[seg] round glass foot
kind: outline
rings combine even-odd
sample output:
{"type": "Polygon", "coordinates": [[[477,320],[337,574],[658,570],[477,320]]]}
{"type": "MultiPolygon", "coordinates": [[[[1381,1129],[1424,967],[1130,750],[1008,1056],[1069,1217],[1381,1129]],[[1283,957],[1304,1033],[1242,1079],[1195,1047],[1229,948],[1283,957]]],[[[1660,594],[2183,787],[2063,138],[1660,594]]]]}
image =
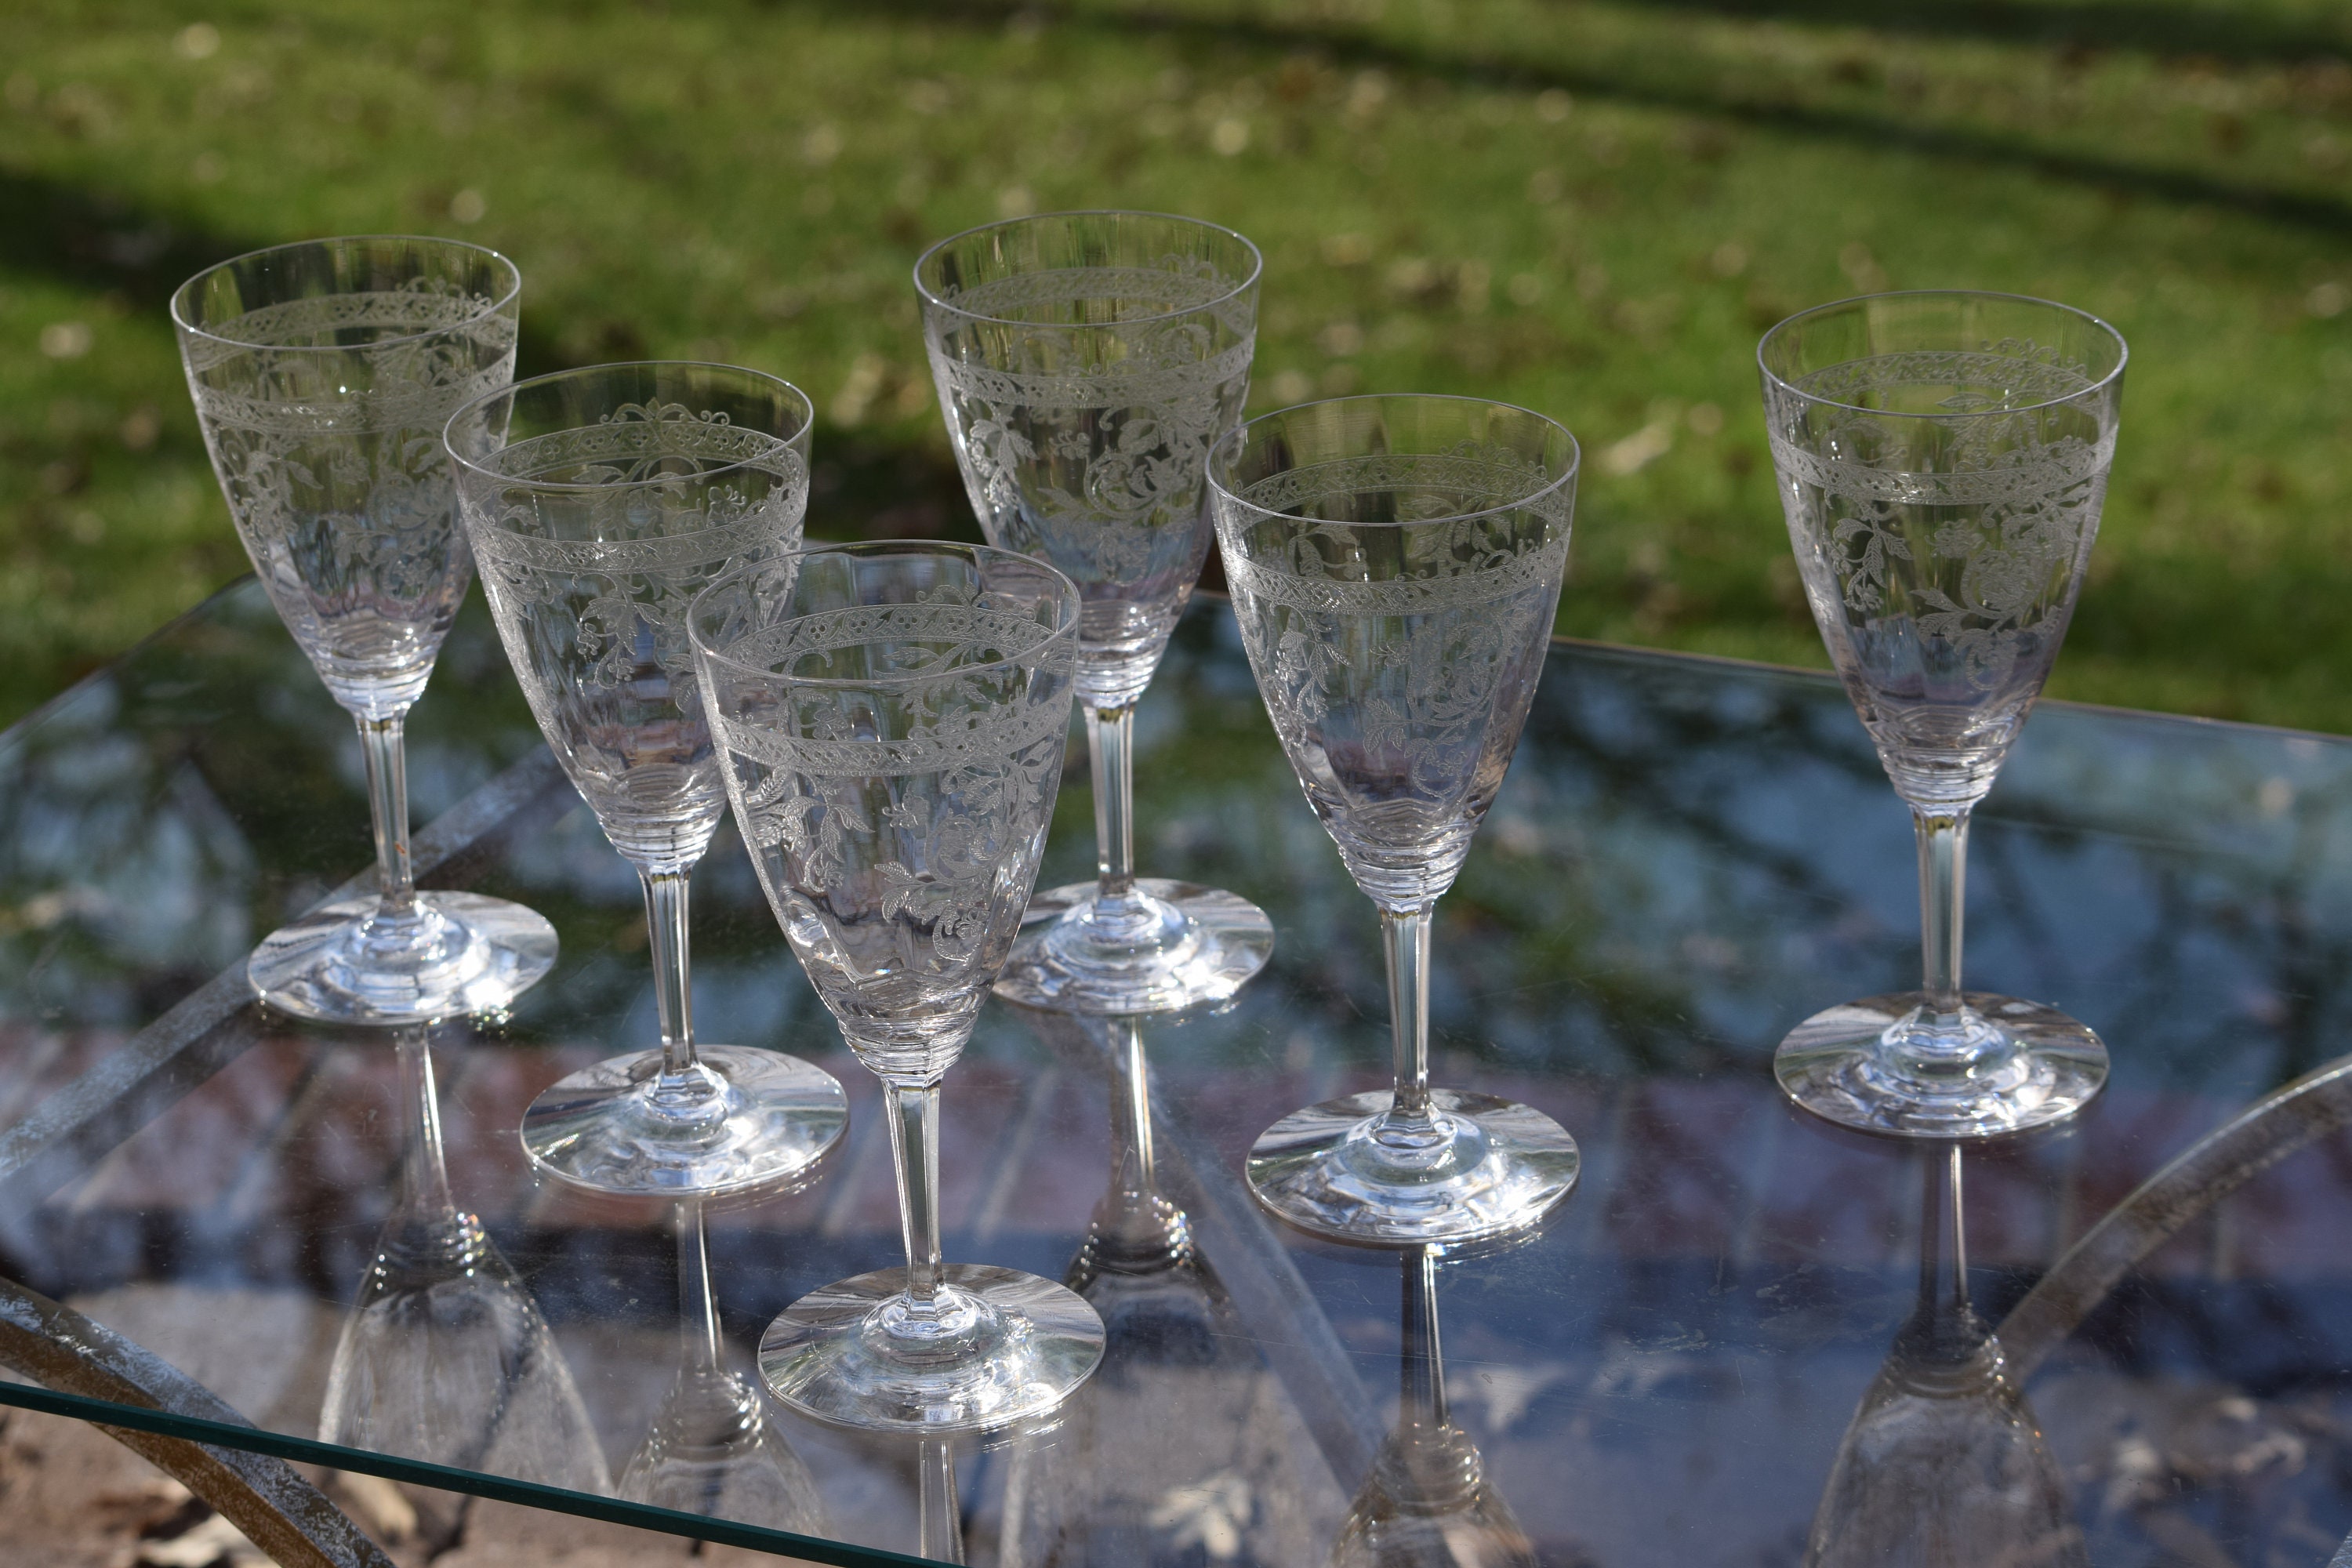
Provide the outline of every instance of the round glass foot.
{"type": "Polygon", "coordinates": [[[741,1192],[789,1180],[820,1158],[838,1141],[846,1122],[845,1093],[828,1073],[797,1058],[765,1049],[702,1045],[698,1068],[673,1077],[664,1075],[661,1051],[611,1058],[572,1074],[539,1094],[525,1113],[520,1132],[525,1151],[541,1171],[572,1185],[608,1194],[672,1197],[741,1192]]]}
{"type": "Polygon", "coordinates": [[[1011,957],[995,987],[997,994],[1024,1005],[1087,1015],[1129,1015],[1174,1011],[1227,1000],[1266,963],[1274,945],[1270,919],[1254,904],[1228,892],[1170,879],[1138,878],[1129,899],[1102,901],[1096,883],[1072,884],[1035,895],[1011,957]]]}
{"type": "Polygon", "coordinates": [[[949,1265],[942,1269],[934,1321],[922,1323],[909,1311],[905,1268],[878,1270],[822,1288],[797,1300],[770,1325],[760,1344],[759,1365],[770,1390],[781,1402],[814,1419],[849,1427],[932,1435],[993,1428],[1045,1413],[1059,1405],[1092,1373],[1104,1353],[1105,1330],[1093,1307],[1059,1284],[992,1265],[949,1265]]]}
{"type": "Polygon", "coordinates": [[[1500,1235],[1537,1223],[1572,1189],[1581,1163],[1576,1142],[1555,1121],[1528,1107],[1478,1093],[1433,1089],[1429,1097],[1436,1136],[1401,1145],[1376,1134],[1393,1100],[1390,1089],[1356,1094],[1294,1112],[1259,1136],[1247,1160],[1247,1179],[1257,1198],[1281,1219],[1314,1234],[1347,1243],[1392,1246],[1463,1241],[1500,1235]]]}
{"type": "Polygon", "coordinates": [[[468,892],[418,892],[411,914],[387,918],[374,898],[344,900],[320,907],[267,937],[248,958],[248,981],[259,1001],[291,1016],[324,1024],[371,1026],[425,1023],[505,1007],[548,973],[558,956],[558,935],[546,919],[520,905],[468,892]]]}
{"type": "Polygon", "coordinates": [[[2100,1089],[2109,1070],[2106,1048],[2093,1030],[2051,1006],[1988,994],[1966,993],[1960,1014],[1939,1018],[1928,1013],[1925,993],[1902,993],[1866,998],[1821,1012],[1792,1029],[1778,1048],[1774,1071],[1782,1089],[1798,1105],[1829,1121],[1864,1132],[1942,1139],[1987,1138],[2043,1126],[2073,1115],[2100,1089]]]}

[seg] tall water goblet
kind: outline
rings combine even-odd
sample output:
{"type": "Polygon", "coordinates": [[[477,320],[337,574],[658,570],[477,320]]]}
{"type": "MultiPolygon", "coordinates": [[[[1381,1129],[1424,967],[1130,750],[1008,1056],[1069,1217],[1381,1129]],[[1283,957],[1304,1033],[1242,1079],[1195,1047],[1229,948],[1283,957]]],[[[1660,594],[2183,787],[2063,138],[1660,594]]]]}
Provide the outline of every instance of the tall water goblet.
{"type": "Polygon", "coordinates": [[[1925,974],[1920,990],[1861,999],[1801,1022],[1778,1047],[1775,1075],[1793,1100],[1831,1121],[1870,1132],[1942,1138],[1991,1137],[2072,1116],[2105,1082],[2107,1053],[2094,1031],[2053,1007],[1960,988],[1965,855],[1970,812],[1990,790],[2059,652],[2095,534],[2115,447],[2126,343],[2105,322],[2063,305],[1997,293],[1915,292],[1857,299],[1803,312],[1771,329],[1759,346],[1766,416],[1786,520],[1809,602],[1842,680],[1913,819],[1918,841],[1925,974]]]}
{"type": "Polygon", "coordinates": [[[939,1218],[938,1120],[940,1088],[1010,951],[1033,888],[1056,792],[1073,687],[1079,599],[1068,578],[1034,558],[976,545],[877,544],[811,551],[712,587],[689,615],[706,701],[739,826],[780,926],[853,1050],[883,1081],[908,1264],[827,1286],[795,1302],[765,1332],[759,1361],[772,1392],[807,1415],[853,1426],[932,1434],[998,1426],[1053,1407],[1093,1371],[1105,1341],[1095,1311],[1060,1285],[999,1267],[942,1266],[939,1218]]]}
{"type": "Polygon", "coordinates": [[[1083,597],[1077,692],[1089,732],[1099,879],[1042,893],[997,989],[1016,1003],[1082,1013],[1134,1015],[1224,1001],[1265,964],[1273,946],[1272,922],[1255,906],[1227,891],[1134,875],[1133,716],[1201,571],[1210,537],[1202,468],[1210,447],[1240,420],[1254,346],[1259,254],[1242,236],[1202,222],[1147,213],[1091,212],[1046,215],[980,227],[935,245],[916,265],[929,356],[946,421],[975,511],[991,544],[1045,558],[1077,583],[1083,597]]]}
{"type": "Polygon", "coordinates": [[[1248,1159],[1247,1176],[1259,1199],[1286,1221],[1335,1239],[1386,1245],[1467,1240],[1529,1226],[1568,1194],[1580,1166],[1574,1140],[1541,1112],[1490,1096],[1429,1088],[1427,988],[1431,921],[1507,770],[1543,665],[1568,555],[1579,448],[1565,427],[1523,409],[1465,397],[1365,396],[1313,404],[1257,418],[1221,443],[1209,463],[1216,526],[1244,647],[1287,759],[1352,877],[1379,908],[1386,951],[1395,1065],[1394,1090],[1356,1094],[1292,1113],[1260,1136],[1248,1159]]]}
{"type": "Polygon", "coordinates": [[[360,237],[308,242],[254,252],[200,272],[175,290],[170,306],[200,427],[240,538],[278,613],[337,701],[356,721],[367,778],[380,883],[377,897],[329,903],[265,938],[248,960],[248,983],[264,1003],[296,1016],[346,1026],[412,1024],[504,1006],[550,970],[558,948],[552,926],[520,905],[465,892],[417,890],[412,879],[404,743],[404,715],[423,692],[471,576],[473,563],[457,522],[437,435],[453,409],[512,380],[520,278],[509,260],[480,247],[425,237],[360,237]]]}
{"type": "Polygon", "coordinates": [[[764,1049],[697,1043],[692,1027],[688,939],[688,879],[726,812],[726,795],[695,684],[684,617],[694,594],[732,570],[781,558],[799,546],[808,489],[809,402],[795,387],[754,370],[674,362],[592,367],[530,380],[459,409],[446,432],[460,503],[500,637],[543,735],[614,847],[639,872],[646,905],[661,1047],[583,1068],[544,1091],[525,1112],[520,1137],[533,1162],[561,1181],[602,1192],[676,1197],[740,1191],[786,1180],[823,1155],[845,1125],[845,1097],[833,1078],[797,1058],[764,1049]]]}

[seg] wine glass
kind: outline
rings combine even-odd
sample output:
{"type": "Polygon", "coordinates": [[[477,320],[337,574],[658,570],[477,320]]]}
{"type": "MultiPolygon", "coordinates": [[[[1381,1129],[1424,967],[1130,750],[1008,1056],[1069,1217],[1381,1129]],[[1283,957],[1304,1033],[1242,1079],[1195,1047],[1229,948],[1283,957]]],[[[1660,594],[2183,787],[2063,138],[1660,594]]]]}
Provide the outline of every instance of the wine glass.
{"type": "Polygon", "coordinates": [[[1780,1045],[1774,1069],[1785,1092],[1808,1110],[1849,1128],[1906,1136],[1979,1138],[2070,1117],[2105,1081],[2107,1052],[2095,1032],[2053,1007],[1960,988],[1966,842],[1971,810],[1991,786],[2059,652],[2097,528],[2116,437],[2125,341],[2104,321],[2062,305],[2012,296],[1953,291],[1886,294],[1820,307],[1776,325],[1759,347],[1767,422],[1788,526],[1809,602],[1843,684],[1915,823],[1919,855],[1925,979],[1920,989],[1833,1006],[1801,1023],[1780,1045]]]}
{"type": "Polygon", "coordinates": [[[709,1268],[704,1200],[691,1196],[677,1203],[673,1217],[677,1237],[681,1340],[679,1370],[647,1433],[624,1467],[616,1489],[625,1500],[820,1538],[828,1532],[825,1511],[814,1478],[766,1411],[757,1387],[725,1365],[709,1268]]]}
{"type": "Polygon", "coordinates": [[[1330,1568],[1450,1568],[1455,1564],[1535,1568],[1537,1552],[1513,1511],[1485,1474],[1483,1455],[1450,1416],[1444,1382],[1436,1288],[1437,1247],[1413,1247],[1401,1253],[1402,1295],[1399,1416],[1396,1425],[1381,1444],[1328,1555],[1330,1568]]]}
{"type": "Polygon", "coordinates": [[[1210,538],[1202,469],[1209,447],[1241,418],[1254,345],[1259,253],[1239,234],[1193,220],[1138,212],[1052,214],[976,228],[937,244],[916,264],[929,351],[945,418],[975,511],[991,543],[1045,558],[1076,582],[1083,596],[1077,693],[1087,720],[1097,840],[1098,880],[1042,893],[997,988],[1015,1003],[1092,1014],[1142,1014],[1225,1001],[1267,962],[1274,931],[1263,910],[1228,892],[1133,873],[1133,715],[1200,573],[1210,538]]]}
{"type": "Polygon", "coordinates": [[[809,551],[713,586],[688,614],[708,710],[739,827],[780,926],[853,1050],[883,1081],[908,1265],[826,1286],[796,1302],[766,1331],[759,1359],[770,1389],[796,1410],[845,1426],[935,1434],[998,1426],[1053,1407],[1091,1373],[1102,1352],[1102,1325],[1090,1308],[1061,1286],[1006,1268],[940,1263],[937,1119],[940,1089],[1011,947],[1035,878],[1059,779],[1076,658],[1078,595],[1066,577],[1035,559],[986,547],[886,543],[809,551]]]}
{"type": "Polygon", "coordinates": [[[1965,1563],[2048,1564],[2053,1568],[2083,1568],[2088,1562],[2083,1531],[2072,1518],[2069,1486],[2007,1365],[1999,1342],[1968,1298],[1960,1142],[1925,1142],[1921,1268],[1918,1300],[1843,1436],[1810,1531],[1806,1568],[1937,1568],[1965,1563]]]}
{"type": "Polygon", "coordinates": [[[639,870],[647,912],[662,1047],[593,1065],[544,1090],[524,1114],[520,1137],[532,1160],[556,1178],[593,1191],[670,1197],[744,1191],[784,1180],[819,1158],[840,1135],[847,1113],[841,1086],[814,1066],[776,1051],[696,1042],[690,1013],[688,879],[726,812],[724,787],[694,685],[684,614],[694,594],[733,569],[781,557],[799,545],[807,496],[810,404],[795,387],[759,372],[720,365],[655,363],[591,367],[530,380],[460,408],[445,434],[459,499],[498,630],[542,733],[616,849],[639,870]]]}
{"type": "Polygon", "coordinates": [[[456,407],[512,380],[520,278],[509,260],[482,247],[436,238],[333,238],[252,252],[200,272],[175,290],[170,306],[199,425],[240,538],[276,610],[335,699],[355,720],[365,765],[378,866],[378,896],[326,904],[267,937],[248,959],[247,980],[261,1001],[293,1016],[345,1026],[413,1023],[503,1007],[549,971],[558,952],[553,927],[528,908],[472,893],[417,890],[411,871],[404,742],[404,714],[422,694],[470,578],[473,563],[457,523],[436,435],[456,407]]]}
{"type": "Polygon", "coordinates": [[[564,1359],[538,1306],[473,1214],[457,1209],[448,1184],[429,1041],[425,1028],[408,1026],[393,1031],[400,1072],[404,1137],[402,1189],[337,1341],[320,1420],[321,1441],[595,1493],[609,1485],[594,1431],[564,1359]]]}
{"type": "Polygon", "coordinates": [[[1286,756],[1358,885],[1378,906],[1385,942],[1396,1071],[1394,1090],[1357,1094],[1295,1112],[1261,1135],[1248,1159],[1248,1180],[1260,1200],[1286,1221],[1334,1239],[1395,1246],[1497,1235],[1535,1222],[1570,1190],[1580,1164],[1574,1140],[1541,1112],[1487,1095],[1429,1088],[1427,991],[1431,917],[1505,776],[1543,666],[1568,553],[1579,449],[1565,427],[1526,410],[1472,398],[1377,395],[1315,403],[1255,419],[1221,443],[1209,462],[1216,526],[1244,645],[1286,756]]]}

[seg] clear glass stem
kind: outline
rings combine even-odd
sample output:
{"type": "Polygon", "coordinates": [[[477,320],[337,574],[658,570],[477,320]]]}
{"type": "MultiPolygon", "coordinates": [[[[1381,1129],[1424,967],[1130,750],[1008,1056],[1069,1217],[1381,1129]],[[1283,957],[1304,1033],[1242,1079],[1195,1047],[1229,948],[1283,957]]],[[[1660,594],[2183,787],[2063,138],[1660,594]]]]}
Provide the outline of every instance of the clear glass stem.
{"type": "Polygon", "coordinates": [[[404,715],[377,718],[358,714],[355,719],[364,761],[378,864],[381,916],[398,918],[409,915],[415,909],[415,889],[410,850],[410,832],[404,763],[404,715]]]}
{"type": "Polygon", "coordinates": [[[1923,1193],[1920,1306],[1926,1311],[1943,1316],[1966,1316],[1969,1311],[1964,1229],[1961,1150],[1958,1142],[1926,1151],[1923,1193]]]}
{"type": "Polygon", "coordinates": [[[663,1045],[665,1079],[688,1073],[698,1065],[693,1037],[688,933],[688,873],[685,871],[645,871],[641,872],[656,985],[656,998],[663,1045]]]}
{"type": "Polygon", "coordinates": [[[1923,986],[1934,1012],[1946,1016],[1958,1016],[1962,1006],[1960,988],[1965,891],[1966,850],[1969,814],[1967,807],[1913,808],[1919,865],[1922,921],[1923,986]]]}
{"type": "Polygon", "coordinates": [[[1139,1020],[1130,1017],[1117,1021],[1115,1026],[1123,1037],[1122,1087],[1125,1094],[1113,1097],[1113,1190],[1148,1198],[1157,1193],[1148,1070],[1142,1029],[1139,1020]]]}
{"type": "Polygon", "coordinates": [[[676,1211],[678,1288],[681,1325],[681,1379],[714,1379],[721,1373],[722,1351],[719,1327],[711,1284],[703,1205],[698,1197],[680,1201],[676,1211]]]}
{"type": "Polygon", "coordinates": [[[404,1139],[404,1206],[414,1212],[443,1215],[456,1211],[447,1179],[442,1127],[427,1031],[422,1027],[403,1027],[394,1031],[404,1113],[409,1121],[404,1139]]]}
{"type": "Polygon", "coordinates": [[[1436,1256],[1433,1248],[1423,1247],[1409,1249],[1402,1258],[1402,1286],[1401,1364],[1401,1421],[1441,1427],[1449,1418],[1443,1373],[1436,1293],[1436,1256]]]}
{"type": "Polygon", "coordinates": [[[1428,976],[1433,905],[1402,911],[1383,910],[1381,915],[1388,975],[1395,1076],[1392,1105],[1372,1135],[1395,1149],[1426,1148],[1444,1138],[1430,1111],[1428,1057],[1428,976]]]}
{"type": "Polygon", "coordinates": [[[1133,858],[1133,704],[1113,709],[1086,708],[1097,843],[1099,900],[1107,902],[1124,900],[1131,892],[1135,879],[1133,858]]]}
{"type": "Polygon", "coordinates": [[[908,1279],[902,1323],[904,1331],[919,1333],[937,1328],[937,1295],[942,1267],[938,1205],[938,1119],[940,1084],[910,1085],[885,1082],[886,1110],[897,1167],[903,1236],[908,1257],[908,1279]]]}
{"type": "Polygon", "coordinates": [[[961,1503],[951,1444],[944,1438],[922,1438],[919,1449],[919,1554],[928,1560],[960,1564],[965,1561],[961,1529],[961,1503]]]}
{"type": "Polygon", "coordinates": [[[1898,1332],[1895,1351],[1908,1381],[1927,1393],[1953,1393],[1974,1385],[1999,1367],[1987,1352],[1991,1344],[1990,1331],[1970,1305],[1967,1278],[1961,1145],[1945,1142],[1924,1149],[1919,1294],[1913,1313],[1898,1332]]]}

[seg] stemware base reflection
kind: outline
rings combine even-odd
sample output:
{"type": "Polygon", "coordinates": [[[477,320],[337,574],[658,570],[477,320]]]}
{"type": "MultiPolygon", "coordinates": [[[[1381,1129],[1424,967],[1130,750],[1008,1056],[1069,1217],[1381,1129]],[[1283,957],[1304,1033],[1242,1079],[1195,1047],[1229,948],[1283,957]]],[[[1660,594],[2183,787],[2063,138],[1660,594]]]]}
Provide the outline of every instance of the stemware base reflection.
{"type": "Polygon", "coordinates": [[[847,1118],[845,1092],[828,1073],[797,1058],[766,1049],[698,1043],[698,1066],[681,1075],[683,1085],[664,1084],[664,1054],[658,1050],[606,1059],[561,1080],[536,1097],[522,1120],[521,1142],[534,1163],[568,1184],[609,1194],[672,1196],[740,1192],[790,1179],[824,1154],[840,1137],[847,1118]]]}
{"type": "Polygon", "coordinates": [[[558,934],[544,918],[519,904],[467,892],[416,893],[411,915],[387,916],[374,896],[341,900],[318,908],[264,939],[248,959],[247,979],[258,1000],[279,1012],[309,1021],[341,1025],[382,1026],[425,1023],[505,1007],[549,973],[558,954],[558,934]]]}
{"type": "Polygon", "coordinates": [[[1382,1089],[1345,1097],[1293,1112],[1259,1136],[1247,1160],[1247,1180],[1259,1201],[1289,1225],[1339,1241],[1374,1245],[1458,1242],[1501,1235],[1536,1223],[1568,1194],[1577,1181],[1581,1160],[1574,1139],[1552,1119],[1526,1106],[1485,1094],[1446,1089],[1429,1090],[1432,1119],[1441,1136],[1407,1149],[1373,1135],[1393,1102],[1393,1090],[1382,1089]]]}
{"type": "Polygon", "coordinates": [[[1169,879],[1135,879],[1132,896],[1113,910],[1095,882],[1066,885],[1034,896],[1024,917],[1024,929],[995,989],[998,994],[1024,1005],[1103,1016],[1166,1012],[1225,1002],[1268,962],[1274,944],[1273,922],[1258,907],[1230,892],[1169,879]]]}
{"type": "Polygon", "coordinates": [[[818,1289],[796,1301],[772,1323],[761,1341],[758,1362],[770,1391],[783,1404],[814,1419],[844,1426],[937,1434],[996,1428],[1053,1409],[1090,1375],[1103,1354],[1106,1335],[1099,1317],[1078,1295],[1042,1278],[991,1265],[947,1265],[940,1271],[938,1299],[945,1331],[922,1337],[891,1331],[908,1281],[904,1267],[878,1270],[818,1289]]]}
{"type": "Polygon", "coordinates": [[[623,1499],[666,1509],[811,1535],[824,1534],[825,1521],[815,1482],[800,1457],[786,1443],[751,1381],[721,1368],[684,1374],[667,1397],[650,1431],[625,1466],[614,1488],[623,1499]]]}
{"type": "Polygon", "coordinates": [[[1927,993],[1912,992],[1874,996],[1827,1009],[1803,1021],[1782,1040],[1775,1058],[1775,1075],[1785,1092],[1801,1107],[1829,1121],[1864,1132],[1941,1138],[1989,1138],[2042,1126],[2070,1117],[2099,1091],[2109,1071],[2106,1049],[2095,1031],[2052,1006],[1990,994],[1968,992],[1958,1018],[1938,1029],[1927,993]]]}

